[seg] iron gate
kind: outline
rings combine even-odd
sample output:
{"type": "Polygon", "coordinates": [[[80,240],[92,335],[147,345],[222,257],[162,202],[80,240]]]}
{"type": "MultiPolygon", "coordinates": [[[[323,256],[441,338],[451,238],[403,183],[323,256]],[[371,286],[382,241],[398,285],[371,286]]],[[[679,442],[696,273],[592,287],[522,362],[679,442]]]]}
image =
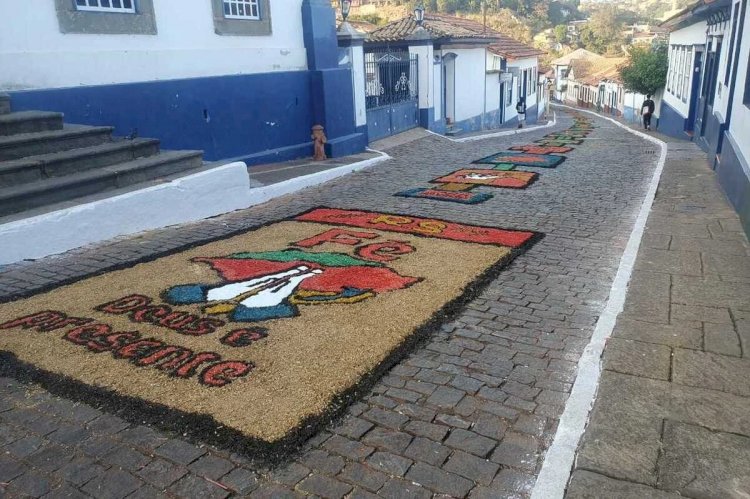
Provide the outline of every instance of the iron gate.
{"type": "Polygon", "coordinates": [[[418,126],[419,120],[418,91],[418,75],[417,54],[411,54],[407,52],[366,52],[365,57],[365,87],[368,134],[371,141],[392,135],[418,126]]]}

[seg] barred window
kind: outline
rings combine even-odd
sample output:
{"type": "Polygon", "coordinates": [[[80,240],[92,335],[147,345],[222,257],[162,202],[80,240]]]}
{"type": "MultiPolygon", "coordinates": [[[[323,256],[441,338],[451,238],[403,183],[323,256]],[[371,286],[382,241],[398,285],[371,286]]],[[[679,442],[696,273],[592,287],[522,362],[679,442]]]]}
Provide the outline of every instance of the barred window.
{"type": "Polygon", "coordinates": [[[259,20],[260,18],[259,0],[223,0],[223,9],[225,18],[230,19],[244,19],[259,20]]]}
{"type": "Polygon", "coordinates": [[[135,0],[76,0],[76,9],[80,11],[116,12],[117,13],[136,13],[135,4],[135,0]]]}

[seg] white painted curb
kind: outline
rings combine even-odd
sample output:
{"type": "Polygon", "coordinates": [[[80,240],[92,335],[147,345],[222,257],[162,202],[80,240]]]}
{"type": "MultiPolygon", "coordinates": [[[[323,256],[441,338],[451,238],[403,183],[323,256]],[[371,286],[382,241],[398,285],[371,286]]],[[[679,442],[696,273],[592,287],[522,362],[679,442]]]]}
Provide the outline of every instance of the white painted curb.
{"type": "Polygon", "coordinates": [[[257,188],[251,188],[245,162],[235,162],[176,179],[170,182],[0,225],[0,266],[28,259],[37,259],[118,237],[179,224],[193,222],[263,203],[277,197],[320,184],[389,159],[387,154],[374,150],[381,156],[257,188]]]}
{"type": "Polygon", "coordinates": [[[254,188],[250,190],[250,202],[242,208],[245,208],[266,202],[274,198],[293,193],[303,189],[321,184],[353,172],[361,170],[392,158],[387,153],[367,148],[368,151],[380,154],[379,157],[372,158],[355,163],[341,166],[320,172],[298,177],[266,186],[254,188]]]}
{"type": "Polygon", "coordinates": [[[546,124],[518,129],[513,129],[496,132],[489,132],[484,134],[455,139],[426,129],[426,131],[437,136],[453,142],[462,143],[483,140],[496,137],[508,136],[531,132],[554,126],[556,123],[556,114],[553,112],[553,119],[546,124]]]}
{"type": "Polygon", "coordinates": [[[646,195],[623,254],[604,309],[595,327],[591,340],[584,350],[578,363],[577,376],[553,441],[546,454],[543,465],[532,492],[531,499],[554,499],[563,497],[573,467],[576,449],[585,428],[590,410],[593,406],[601,372],[600,361],[607,341],[613,330],[617,317],[623,309],[629,281],[631,276],[644,230],[656,193],[666,159],[667,151],[667,143],[643,133],[633,130],[611,118],[605,117],[593,112],[563,105],[557,106],[588,113],[613,123],[626,131],[661,146],[661,153],[646,195]]]}

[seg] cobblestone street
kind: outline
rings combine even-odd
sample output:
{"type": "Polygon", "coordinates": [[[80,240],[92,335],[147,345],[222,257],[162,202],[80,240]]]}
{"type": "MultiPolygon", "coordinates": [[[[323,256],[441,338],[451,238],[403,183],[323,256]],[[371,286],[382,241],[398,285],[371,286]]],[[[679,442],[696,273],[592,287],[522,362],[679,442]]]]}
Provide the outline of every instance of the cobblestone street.
{"type": "MultiPolygon", "coordinates": [[[[229,497],[293,497],[307,495],[326,497],[528,497],[575,379],[576,365],[606,301],[626,243],[656,167],[659,148],[599,118],[591,118],[597,128],[555,169],[518,168],[540,173],[539,179],[527,189],[477,188],[495,196],[482,204],[470,205],[392,196],[396,192],[428,185],[428,180],[468,166],[472,161],[571,126],[571,114],[558,112],[556,126],[526,133],[459,144],[434,135],[388,149],[393,159],[367,170],[248,209],[193,224],[159,230],[37,261],[0,267],[0,300],[6,301],[162,253],[300,213],[316,206],[381,211],[498,227],[538,231],[546,236],[506,268],[470,305],[394,368],[339,419],[308,441],[300,451],[273,467],[190,438],[188,434],[172,434],[144,424],[138,413],[113,414],[12,378],[0,378],[0,497],[229,497]]],[[[692,268],[690,261],[660,254],[670,245],[693,246],[694,226],[677,224],[686,233],[664,232],[646,238],[654,259],[670,257],[670,264],[692,268]]],[[[643,310],[631,306],[627,313],[641,321],[646,313],[668,314],[659,301],[643,298],[643,310]]],[[[675,291],[694,304],[692,277],[674,277],[675,291]]],[[[727,255],[746,247],[727,236],[727,255]]],[[[715,352],[730,348],[717,328],[715,352]]],[[[723,321],[685,316],[684,320],[723,325],[723,321]]],[[[727,228],[711,221],[706,231],[714,235],[727,228]]],[[[720,276],[723,259],[707,262],[720,276]]],[[[615,335],[622,349],[631,348],[624,336],[615,335]]],[[[660,272],[641,262],[639,272],[660,272]]],[[[610,367],[618,362],[615,349],[608,359],[610,367]]],[[[665,213],[661,223],[668,226],[673,213],[665,213]]],[[[688,312],[672,304],[672,314],[688,312]]],[[[747,289],[747,275],[736,280],[747,289]]]]}

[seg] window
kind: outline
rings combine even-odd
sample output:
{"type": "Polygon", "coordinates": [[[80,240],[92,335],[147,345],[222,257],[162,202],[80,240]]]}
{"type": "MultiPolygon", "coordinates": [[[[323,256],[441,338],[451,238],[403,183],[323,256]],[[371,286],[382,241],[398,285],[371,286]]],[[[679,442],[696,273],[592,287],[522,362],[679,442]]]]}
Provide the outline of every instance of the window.
{"type": "Polygon", "coordinates": [[[266,36],[272,34],[271,11],[270,0],[211,0],[213,14],[215,33],[224,36],[266,36]]]}
{"type": "Polygon", "coordinates": [[[76,0],[76,10],[81,11],[117,12],[124,13],[136,13],[134,2],[134,0],[76,0]]]}
{"type": "Polygon", "coordinates": [[[260,18],[258,0],[223,0],[223,5],[224,17],[228,19],[242,19],[259,20],[260,18]]]}
{"type": "Polygon", "coordinates": [[[679,47],[676,60],[676,71],[675,92],[674,92],[676,97],[680,98],[682,94],[682,83],[681,72],[683,64],[684,54],[684,47],[679,47]]]}
{"type": "Polygon", "coordinates": [[[156,21],[154,13],[153,0],[54,0],[60,32],[65,33],[88,34],[118,34],[141,35],[157,35],[156,21]]]}
{"type": "Polygon", "coordinates": [[[693,51],[692,47],[687,47],[686,50],[685,64],[684,64],[682,76],[683,76],[683,92],[682,101],[687,103],[688,95],[690,92],[690,80],[692,72],[693,57],[693,51]]]}
{"type": "Polygon", "coordinates": [[[506,99],[506,106],[511,106],[513,103],[513,85],[511,84],[506,84],[506,89],[507,87],[506,94],[507,94],[506,99]]]}

